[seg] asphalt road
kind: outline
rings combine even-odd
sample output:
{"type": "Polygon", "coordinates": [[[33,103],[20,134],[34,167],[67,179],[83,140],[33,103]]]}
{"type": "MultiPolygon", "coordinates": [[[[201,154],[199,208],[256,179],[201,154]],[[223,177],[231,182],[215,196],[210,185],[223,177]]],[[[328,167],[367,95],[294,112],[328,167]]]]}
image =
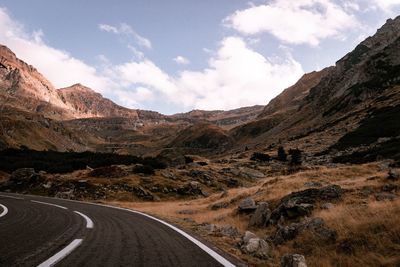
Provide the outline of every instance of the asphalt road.
{"type": "Polygon", "coordinates": [[[100,266],[182,266],[186,267],[195,266],[234,266],[230,261],[188,234],[166,223],[139,213],[86,203],[34,196],[19,195],[0,192],[0,266],[100,266]]]}

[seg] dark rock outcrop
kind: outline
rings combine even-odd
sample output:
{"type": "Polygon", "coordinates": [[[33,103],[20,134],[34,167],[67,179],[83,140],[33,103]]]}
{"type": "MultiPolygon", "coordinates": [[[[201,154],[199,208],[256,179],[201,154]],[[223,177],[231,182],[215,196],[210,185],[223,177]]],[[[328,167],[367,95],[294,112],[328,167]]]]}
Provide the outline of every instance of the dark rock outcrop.
{"type": "Polygon", "coordinates": [[[268,203],[264,202],[260,202],[262,203],[259,203],[257,208],[254,213],[251,217],[249,223],[249,227],[263,227],[267,226],[271,215],[271,212],[269,208],[268,203]]]}
{"type": "Polygon", "coordinates": [[[281,200],[277,207],[273,210],[271,216],[270,223],[275,224],[282,218],[285,219],[293,219],[307,215],[309,215],[314,208],[314,204],[319,200],[323,200],[327,201],[336,200],[340,198],[343,192],[340,186],[336,185],[332,185],[327,187],[317,188],[312,188],[301,191],[291,193],[283,198],[281,200]]]}
{"type": "Polygon", "coordinates": [[[298,223],[293,223],[287,226],[280,226],[272,238],[274,244],[278,245],[294,239],[303,232],[307,231],[313,235],[314,237],[323,242],[331,243],[336,241],[337,235],[336,231],[327,227],[323,219],[319,218],[308,218],[298,223]]]}
{"type": "Polygon", "coordinates": [[[281,259],[281,267],[307,267],[306,261],[304,256],[303,255],[295,254],[285,254],[281,259]]]}

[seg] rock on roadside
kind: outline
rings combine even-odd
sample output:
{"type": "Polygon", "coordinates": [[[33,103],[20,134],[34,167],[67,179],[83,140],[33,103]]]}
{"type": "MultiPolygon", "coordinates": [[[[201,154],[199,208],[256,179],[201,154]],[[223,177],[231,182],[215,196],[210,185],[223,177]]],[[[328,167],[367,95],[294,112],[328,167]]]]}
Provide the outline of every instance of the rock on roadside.
{"type": "Polygon", "coordinates": [[[306,261],[304,256],[299,254],[285,254],[281,259],[281,267],[307,267],[306,261]]]}

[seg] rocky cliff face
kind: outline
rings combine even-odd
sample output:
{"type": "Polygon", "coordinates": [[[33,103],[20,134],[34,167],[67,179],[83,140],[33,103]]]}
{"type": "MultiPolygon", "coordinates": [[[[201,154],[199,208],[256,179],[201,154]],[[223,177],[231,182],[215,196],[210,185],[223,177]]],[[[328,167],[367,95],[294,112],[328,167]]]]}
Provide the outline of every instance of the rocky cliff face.
{"type": "Polygon", "coordinates": [[[79,84],[58,90],[31,66],[21,61],[6,47],[0,46],[0,104],[3,111],[0,115],[2,135],[0,139],[0,149],[9,146],[18,147],[22,145],[33,147],[29,137],[39,140],[35,149],[78,150],[90,150],[119,152],[136,154],[153,153],[166,147],[195,148],[219,151],[226,149],[236,149],[243,151],[244,147],[273,147],[279,143],[283,143],[313,152],[319,152],[330,147],[341,140],[345,140],[346,147],[351,147],[352,136],[344,138],[347,134],[357,131],[353,136],[359,136],[363,134],[362,128],[375,133],[377,138],[360,138],[374,142],[384,133],[395,134],[400,125],[388,123],[397,129],[384,129],[385,125],[377,125],[384,130],[372,129],[369,117],[378,116],[389,122],[400,121],[396,106],[400,105],[400,36],[400,17],[389,21],[374,35],[366,39],[351,52],[338,61],[335,66],[305,75],[294,85],[285,90],[265,107],[259,106],[249,107],[228,111],[206,111],[196,110],[188,113],[166,116],[153,111],[132,110],[117,105],[89,88],[79,84]]]}
{"type": "Polygon", "coordinates": [[[57,90],[57,92],[62,101],[76,118],[104,117],[121,117],[138,119],[138,112],[135,110],[122,107],[116,104],[110,100],[105,98],[100,94],[96,92],[91,89],[80,84],[76,84],[69,87],[57,90]]]}
{"type": "Polygon", "coordinates": [[[258,118],[262,118],[268,116],[290,112],[295,112],[303,100],[309,93],[310,89],[317,85],[321,80],[324,77],[331,71],[332,71],[333,67],[329,67],[331,68],[326,68],[320,71],[316,71],[303,75],[297,83],[290,87],[286,89],[278,96],[270,101],[268,104],[259,115],[258,118]]]}
{"type": "Polygon", "coordinates": [[[32,66],[18,59],[14,53],[5,46],[0,46],[0,101],[2,105],[7,105],[19,109],[31,112],[40,113],[44,114],[50,117],[57,118],[70,117],[66,109],[68,107],[61,100],[56,90],[51,83],[32,66]]]}
{"type": "MultiPolygon", "coordinates": [[[[338,61],[335,66],[324,70],[320,73],[313,73],[306,75],[295,85],[286,90],[268,104],[257,120],[233,129],[231,134],[235,137],[238,142],[254,144],[272,145],[283,142],[314,151],[322,150],[334,144],[344,135],[357,129],[370,114],[374,114],[374,110],[400,104],[398,93],[398,87],[400,83],[400,56],[398,52],[400,48],[400,17],[393,20],[388,20],[386,24],[379,29],[375,35],[366,39],[351,52],[338,61]]],[[[382,121],[382,125],[376,125],[376,127],[386,127],[382,121]]]]}
{"type": "Polygon", "coordinates": [[[207,121],[225,128],[229,128],[249,121],[257,116],[262,107],[258,106],[228,111],[196,111],[170,116],[166,116],[156,112],[131,109],[120,106],[91,89],[80,84],[76,84],[66,88],[57,89],[42,75],[32,66],[20,60],[11,50],[4,46],[0,46],[0,125],[2,133],[0,137],[0,149],[11,147],[27,147],[39,150],[47,149],[65,151],[70,149],[78,151],[89,150],[141,154],[161,148],[169,144],[181,130],[198,123],[207,121]]]}

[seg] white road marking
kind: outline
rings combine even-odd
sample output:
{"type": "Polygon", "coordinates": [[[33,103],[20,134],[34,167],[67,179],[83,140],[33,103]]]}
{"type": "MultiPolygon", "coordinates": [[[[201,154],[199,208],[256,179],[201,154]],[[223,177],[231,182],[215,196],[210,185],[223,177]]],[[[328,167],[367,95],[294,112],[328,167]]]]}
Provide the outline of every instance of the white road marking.
{"type": "Polygon", "coordinates": [[[14,199],[23,200],[24,198],[19,197],[15,197],[6,195],[0,195],[0,197],[4,197],[14,199]]]}
{"type": "Polygon", "coordinates": [[[86,215],[80,212],[76,211],[73,211],[83,217],[86,221],[86,228],[91,229],[94,227],[94,224],[92,220],[86,215]]]}
{"type": "Polygon", "coordinates": [[[0,207],[4,210],[3,211],[0,215],[0,217],[1,217],[5,216],[8,212],[8,208],[5,206],[1,204],[0,203],[0,207]]]}
{"type": "Polygon", "coordinates": [[[49,267],[53,266],[67,256],[75,249],[79,246],[80,246],[83,240],[84,239],[74,239],[70,244],[60,251],[50,258],[39,265],[36,267],[49,267]]]}
{"type": "MultiPolygon", "coordinates": [[[[196,239],[180,229],[166,222],[147,214],[137,211],[119,207],[102,204],[78,201],[76,200],[60,199],[60,200],[79,203],[93,205],[106,207],[116,209],[123,210],[134,213],[139,214],[159,222],[163,224],[177,232],[182,235],[200,248],[221,264],[226,267],[236,267],[236,266],[223,257],[213,250],[206,245],[196,239]]],[[[47,197],[43,198],[53,199],[55,198],[47,197]]]]}
{"type": "MultiPolygon", "coordinates": [[[[199,247],[213,258],[221,264],[226,267],[234,267],[236,266],[203,243],[196,239],[180,229],[164,221],[147,214],[137,211],[118,207],[114,207],[112,208],[123,210],[142,215],[149,218],[159,222],[174,230],[185,237],[193,243],[199,247]]],[[[111,207],[113,206],[103,205],[106,206],[111,207]]],[[[94,204],[97,205],[99,204],[94,204]]]]}
{"type": "Polygon", "coordinates": [[[53,206],[63,209],[69,209],[63,206],[58,205],[50,203],[44,202],[39,201],[31,200],[31,202],[42,204],[53,206]]]}

